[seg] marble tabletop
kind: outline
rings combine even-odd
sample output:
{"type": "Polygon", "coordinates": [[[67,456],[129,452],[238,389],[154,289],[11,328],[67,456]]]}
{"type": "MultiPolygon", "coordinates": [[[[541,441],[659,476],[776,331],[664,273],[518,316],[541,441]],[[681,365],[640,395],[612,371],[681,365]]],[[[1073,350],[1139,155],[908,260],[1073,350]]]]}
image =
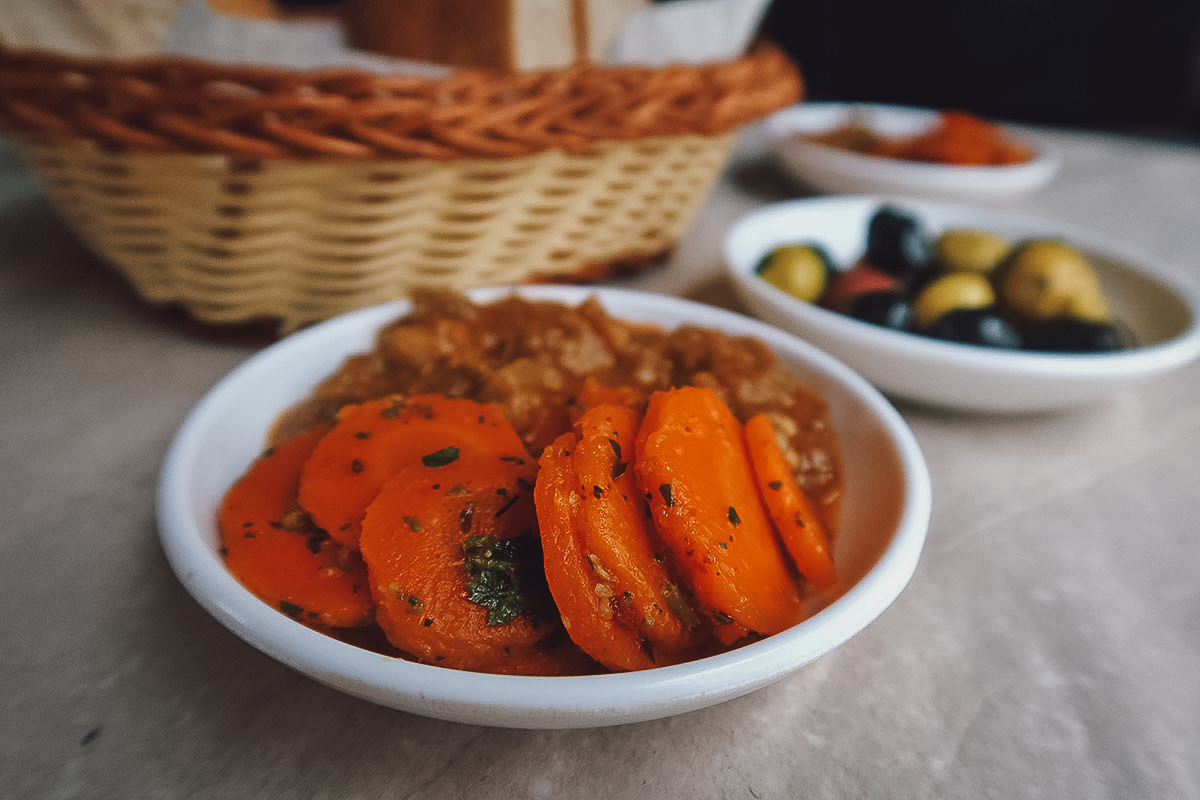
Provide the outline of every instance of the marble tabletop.
{"type": "MultiPolygon", "coordinates": [[[[188,411],[214,382],[264,344],[261,340],[199,328],[171,311],[149,307],[81,244],[58,217],[10,143],[0,139],[0,503],[6,512],[0,542],[0,795],[15,798],[467,798],[610,797],[833,798],[1200,798],[1200,538],[1193,506],[1200,498],[1200,363],[1082,409],[1029,416],[968,415],[898,404],[924,451],[934,483],[933,511],[927,546],[911,584],[879,619],[843,646],[776,684],[722,705],[663,720],[591,730],[535,731],[491,729],[421,718],[361,701],[300,675],[241,641],[206,614],[176,580],[159,545],[154,517],[155,481],[167,446],[188,411]]],[[[1011,208],[1113,236],[1200,281],[1200,147],[1038,129],[1030,134],[1059,148],[1064,160],[1059,179],[1011,208]]],[[[798,193],[763,156],[752,128],[669,264],[628,284],[725,305],[735,303],[720,274],[720,238],[738,214],[798,193]]]]}

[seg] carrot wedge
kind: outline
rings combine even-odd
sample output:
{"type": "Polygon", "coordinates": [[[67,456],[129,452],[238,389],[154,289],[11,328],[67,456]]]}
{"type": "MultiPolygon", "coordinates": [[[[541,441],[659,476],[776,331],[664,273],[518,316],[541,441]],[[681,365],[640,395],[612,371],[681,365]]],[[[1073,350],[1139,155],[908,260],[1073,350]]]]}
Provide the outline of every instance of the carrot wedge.
{"type": "Polygon", "coordinates": [[[497,453],[464,450],[452,463],[429,465],[416,461],[388,480],[366,510],[359,543],[368,568],[371,592],[377,604],[376,620],[393,645],[423,663],[482,672],[512,672],[560,627],[541,569],[542,560],[532,493],[536,467],[532,461],[519,465],[497,453]]]}
{"type": "Polygon", "coordinates": [[[656,528],[673,553],[698,602],[719,626],[733,624],[766,636],[796,624],[803,616],[799,590],[755,484],[739,421],[713,391],[691,386],[652,394],[637,440],[634,464],[639,486],[649,500],[656,528]]]}
{"type": "Polygon", "coordinates": [[[325,430],[316,429],[291,437],[259,458],[223,497],[218,519],[225,562],[232,573],[256,596],[307,625],[321,630],[368,625],[373,617],[373,603],[368,589],[366,568],[357,554],[329,538],[325,532],[312,525],[296,502],[301,467],[325,430]]]}
{"type": "Polygon", "coordinates": [[[422,394],[411,398],[389,397],[342,408],[334,428],[321,439],[306,463],[300,479],[299,502],[332,537],[349,547],[357,547],[363,515],[386,481],[400,469],[421,459],[436,461],[464,449],[481,449],[515,459],[531,461],[518,435],[496,407],[469,400],[422,394]]]}
{"type": "Polygon", "coordinates": [[[837,576],[830,549],[830,539],[811,501],[799,485],[778,443],[772,423],[766,414],[757,414],[744,425],[744,434],[758,489],[770,516],[798,570],[818,589],[827,589],[836,584],[837,576]]]}

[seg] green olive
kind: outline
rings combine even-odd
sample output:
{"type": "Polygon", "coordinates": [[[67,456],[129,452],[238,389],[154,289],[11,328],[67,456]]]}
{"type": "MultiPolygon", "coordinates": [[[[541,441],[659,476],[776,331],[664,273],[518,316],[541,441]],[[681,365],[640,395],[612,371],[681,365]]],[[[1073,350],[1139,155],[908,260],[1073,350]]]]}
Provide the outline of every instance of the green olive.
{"type": "Polygon", "coordinates": [[[832,261],[821,247],[808,244],[783,245],[771,251],[757,266],[756,272],[762,279],[799,299],[815,304],[824,292],[833,274],[832,261]]]}
{"type": "Polygon", "coordinates": [[[990,274],[1009,251],[1011,246],[1006,239],[988,231],[973,229],[951,229],[942,233],[934,242],[934,258],[939,268],[945,271],[963,271],[990,274]]]}
{"type": "Polygon", "coordinates": [[[930,329],[944,316],[951,311],[984,308],[994,305],[996,298],[990,281],[986,276],[972,272],[952,272],[941,276],[930,283],[919,293],[914,304],[914,310],[918,328],[926,330],[930,329]]]}
{"type": "Polygon", "coordinates": [[[1018,316],[1031,320],[1041,320],[1065,316],[1101,322],[1109,320],[1109,309],[1097,276],[1088,258],[1078,250],[1059,240],[1039,239],[1020,244],[1000,268],[997,277],[997,292],[1003,305],[1018,316]]]}

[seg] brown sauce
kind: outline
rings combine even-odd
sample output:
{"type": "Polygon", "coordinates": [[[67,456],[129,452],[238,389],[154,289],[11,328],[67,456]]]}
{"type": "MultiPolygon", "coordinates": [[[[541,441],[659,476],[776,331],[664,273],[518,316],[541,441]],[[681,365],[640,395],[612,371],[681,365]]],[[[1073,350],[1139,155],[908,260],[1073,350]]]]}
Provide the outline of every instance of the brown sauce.
{"type": "Polygon", "coordinates": [[[425,290],[414,295],[412,312],[383,328],[372,351],[352,356],[305,400],[281,416],[272,434],[273,443],[309,426],[332,420],[341,406],[391,395],[438,394],[500,404],[532,454],[538,455],[556,436],[570,428],[580,392],[589,377],[607,387],[633,387],[643,397],[674,386],[693,385],[714,389],[742,422],[761,412],[769,413],[800,484],[821,508],[831,531],[835,529],[844,479],[837,439],[824,398],[784,370],[771,350],[759,340],[688,325],[672,331],[611,318],[595,298],[575,307],[511,296],[489,304],[475,304],[459,293],[425,290]]]}

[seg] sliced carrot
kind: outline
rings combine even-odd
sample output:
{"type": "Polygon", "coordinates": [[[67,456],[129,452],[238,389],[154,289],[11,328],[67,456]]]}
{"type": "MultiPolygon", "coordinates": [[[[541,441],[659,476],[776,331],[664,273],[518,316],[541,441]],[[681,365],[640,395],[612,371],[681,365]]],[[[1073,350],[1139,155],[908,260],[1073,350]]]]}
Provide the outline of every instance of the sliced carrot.
{"type": "Polygon", "coordinates": [[[684,387],[652,394],[637,440],[634,465],[639,486],[649,500],[657,530],[672,551],[699,604],[718,625],[734,623],[758,634],[774,634],[798,622],[803,616],[798,587],[756,488],[739,421],[711,389],[684,387]]]}
{"type": "Polygon", "coordinates": [[[409,398],[390,397],[344,407],[338,415],[335,427],[321,439],[306,463],[300,481],[299,502],[332,537],[350,547],[357,547],[363,515],[385,482],[400,469],[420,459],[438,460],[462,449],[473,448],[532,462],[515,432],[495,405],[437,395],[420,395],[409,398]]]}
{"type": "Polygon", "coordinates": [[[645,393],[635,387],[625,386],[609,387],[601,383],[590,375],[585,378],[577,398],[577,402],[584,410],[601,405],[621,405],[637,409],[644,409],[646,398],[645,393]]]}
{"type": "Polygon", "coordinates": [[[623,405],[600,405],[584,414],[576,427],[580,437],[572,459],[575,476],[581,487],[582,499],[576,530],[582,538],[586,556],[595,574],[593,580],[598,593],[609,593],[614,622],[625,626],[646,642],[659,665],[690,655],[700,643],[699,622],[673,573],[672,555],[662,543],[650,517],[631,465],[643,414],[623,405]]]}
{"type": "Polygon", "coordinates": [[[665,563],[669,557],[652,526],[627,458],[631,459],[641,414],[624,406],[600,406],[585,413],[574,433],[564,434],[543,452],[535,495],[542,534],[547,579],[570,637],[586,652],[610,669],[625,671],[676,663],[695,654],[705,635],[700,622],[665,563]]]}
{"type": "Polygon", "coordinates": [[[543,450],[535,490],[535,500],[543,547],[545,575],[565,628],[572,640],[593,658],[610,669],[630,670],[654,667],[650,654],[630,632],[612,623],[612,610],[608,598],[595,592],[595,575],[577,533],[577,520],[582,499],[579,485],[573,473],[572,455],[578,439],[575,433],[569,432],[562,435],[543,450]]]}
{"type": "Polygon", "coordinates": [[[837,578],[830,547],[830,538],[814,505],[799,485],[778,442],[770,418],[765,414],[758,414],[748,420],[743,429],[749,456],[754,472],[758,489],[770,516],[798,570],[818,589],[827,589],[836,584],[837,578]]]}
{"type": "Polygon", "coordinates": [[[474,671],[506,672],[536,651],[540,643],[561,627],[545,582],[532,492],[537,468],[532,461],[518,463],[495,451],[463,450],[455,460],[442,464],[411,463],[386,482],[364,515],[360,546],[369,571],[371,592],[377,603],[376,619],[393,645],[421,662],[474,671]]]}
{"type": "Polygon", "coordinates": [[[314,525],[300,509],[296,500],[302,466],[325,430],[315,429],[289,438],[259,458],[225,495],[218,513],[223,555],[231,572],[257,597],[309,626],[320,629],[368,625],[373,617],[373,603],[368,588],[366,568],[357,553],[339,544],[314,525]]]}

